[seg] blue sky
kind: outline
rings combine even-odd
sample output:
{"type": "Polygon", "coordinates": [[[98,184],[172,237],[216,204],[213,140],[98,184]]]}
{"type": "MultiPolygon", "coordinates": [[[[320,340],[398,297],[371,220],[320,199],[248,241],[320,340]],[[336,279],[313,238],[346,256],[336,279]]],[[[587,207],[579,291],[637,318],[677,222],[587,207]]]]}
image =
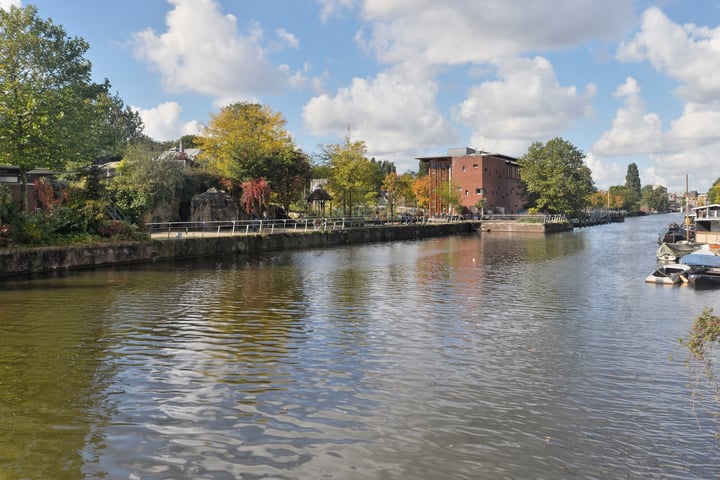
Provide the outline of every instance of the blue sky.
{"type": "MultiPolygon", "coordinates": [[[[64,26],[69,35],[86,38],[96,80],[109,79],[116,93],[143,116],[146,134],[158,140],[174,140],[186,133],[197,133],[221,107],[236,101],[258,101],[283,114],[298,146],[311,155],[320,152],[320,145],[340,141],[347,135],[366,142],[369,156],[395,162],[400,172],[417,169],[416,157],[446,154],[448,148],[463,146],[520,157],[533,142],[562,137],[584,151],[598,188],[624,184],[628,164],[637,163],[643,185],[663,184],[671,191],[684,192],[687,174],[691,190],[705,192],[720,175],[720,2],[712,0],[476,0],[186,0],[35,0],[40,15],[64,26]]],[[[0,7],[28,5],[24,0],[0,0],[0,7]]]]}

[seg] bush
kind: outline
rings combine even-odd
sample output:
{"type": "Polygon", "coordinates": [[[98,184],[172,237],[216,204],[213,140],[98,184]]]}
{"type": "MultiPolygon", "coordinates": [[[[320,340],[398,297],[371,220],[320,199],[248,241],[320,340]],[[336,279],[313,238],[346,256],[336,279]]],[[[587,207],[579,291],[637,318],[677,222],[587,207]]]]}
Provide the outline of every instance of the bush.
{"type": "Polygon", "coordinates": [[[12,240],[11,230],[9,225],[1,224],[0,225],[0,246],[7,246],[12,240]]]}
{"type": "Polygon", "coordinates": [[[48,242],[51,236],[52,230],[48,215],[43,212],[39,213],[21,213],[18,217],[16,227],[15,242],[23,244],[40,244],[48,242]]]}
{"type": "Polygon", "coordinates": [[[99,235],[106,238],[123,238],[130,237],[133,232],[131,225],[125,222],[118,220],[114,220],[110,221],[106,221],[99,227],[98,232],[99,235]]]}

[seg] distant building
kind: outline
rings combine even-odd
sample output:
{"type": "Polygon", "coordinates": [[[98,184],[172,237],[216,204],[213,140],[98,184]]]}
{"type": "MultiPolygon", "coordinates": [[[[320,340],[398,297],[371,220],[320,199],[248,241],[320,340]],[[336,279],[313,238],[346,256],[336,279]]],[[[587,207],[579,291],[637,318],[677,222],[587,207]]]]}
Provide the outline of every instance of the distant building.
{"type": "Polygon", "coordinates": [[[460,205],[477,212],[477,206],[482,204],[485,211],[491,211],[495,213],[517,213],[522,209],[523,199],[520,184],[520,168],[516,158],[504,155],[485,152],[465,147],[450,149],[446,156],[428,157],[417,158],[426,166],[430,178],[429,199],[429,216],[457,213],[448,211],[448,206],[443,204],[441,188],[450,186],[457,189],[460,205]]]}

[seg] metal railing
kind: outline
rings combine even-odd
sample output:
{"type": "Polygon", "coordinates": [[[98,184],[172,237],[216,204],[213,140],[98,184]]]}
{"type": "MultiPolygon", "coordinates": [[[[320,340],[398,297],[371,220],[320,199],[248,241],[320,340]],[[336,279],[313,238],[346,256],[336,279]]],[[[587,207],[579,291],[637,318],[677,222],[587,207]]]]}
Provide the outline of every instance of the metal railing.
{"type": "Polygon", "coordinates": [[[342,230],[352,228],[393,225],[423,224],[428,222],[425,217],[407,217],[400,216],[392,218],[372,217],[316,217],[292,219],[270,219],[213,221],[201,222],[158,222],[146,224],[150,238],[183,239],[181,238],[230,236],[237,235],[268,234],[304,231],[342,230]]]}
{"type": "Polygon", "coordinates": [[[568,223],[569,221],[565,215],[561,214],[486,214],[479,218],[485,221],[516,221],[528,223],[554,224],[555,223],[568,223]]]}

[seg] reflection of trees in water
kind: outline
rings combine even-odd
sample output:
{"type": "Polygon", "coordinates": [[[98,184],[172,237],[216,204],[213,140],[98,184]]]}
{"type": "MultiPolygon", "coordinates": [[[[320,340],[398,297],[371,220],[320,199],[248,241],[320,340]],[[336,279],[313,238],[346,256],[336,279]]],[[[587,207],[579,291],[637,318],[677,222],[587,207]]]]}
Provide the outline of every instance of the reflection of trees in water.
{"type": "Polygon", "coordinates": [[[84,459],[82,453],[88,442],[98,449],[103,448],[104,439],[94,434],[95,425],[104,423],[109,415],[103,392],[112,373],[106,370],[107,345],[102,340],[108,332],[105,308],[113,294],[109,288],[95,288],[103,283],[103,272],[78,274],[60,278],[31,280],[13,285],[13,289],[0,292],[0,310],[2,314],[0,353],[0,478],[20,478],[75,479],[83,477],[84,459]]]}

